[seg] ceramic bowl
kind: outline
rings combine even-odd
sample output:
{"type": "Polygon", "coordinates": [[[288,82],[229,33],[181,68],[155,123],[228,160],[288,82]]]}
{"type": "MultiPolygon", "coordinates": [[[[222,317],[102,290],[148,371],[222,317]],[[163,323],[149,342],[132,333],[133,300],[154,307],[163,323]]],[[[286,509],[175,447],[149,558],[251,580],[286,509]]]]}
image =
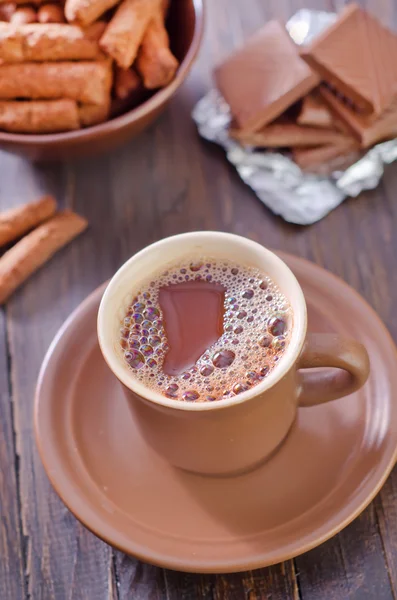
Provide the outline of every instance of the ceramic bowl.
{"type": "Polygon", "coordinates": [[[164,109],[170,99],[176,92],[187,76],[197,55],[201,43],[204,24],[203,0],[174,0],[171,4],[167,24],[172,50],[179,60],[180,64],[176,77],[167,87],[156,92],[147,100],[138,106],[113,119],[101,124],[76,131],[44,135],[18,134],[0,132],[0,148],[15,154],[21,155],[33,160],[60,160],[88,156],[112,149],[135,136],[148,126],[164,109]]]}

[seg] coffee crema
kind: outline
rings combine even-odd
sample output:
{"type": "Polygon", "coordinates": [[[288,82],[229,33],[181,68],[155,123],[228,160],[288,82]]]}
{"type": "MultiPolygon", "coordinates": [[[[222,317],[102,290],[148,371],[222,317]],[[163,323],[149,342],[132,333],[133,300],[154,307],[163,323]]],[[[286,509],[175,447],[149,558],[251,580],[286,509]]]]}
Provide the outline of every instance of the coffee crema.
{"type": "Polygon", "coordinates": [[[135,378],[147,387],[172,399],[197,402],[212,401],[233,397],[260,383],[277,365],[289,342],[293,316],[289,302],[272,280],[257,269],[218,259],[205,258],[173,265],[150,279],[136,294],[127,310],[120,332],[120,344],[124,358],[135,378]]]}

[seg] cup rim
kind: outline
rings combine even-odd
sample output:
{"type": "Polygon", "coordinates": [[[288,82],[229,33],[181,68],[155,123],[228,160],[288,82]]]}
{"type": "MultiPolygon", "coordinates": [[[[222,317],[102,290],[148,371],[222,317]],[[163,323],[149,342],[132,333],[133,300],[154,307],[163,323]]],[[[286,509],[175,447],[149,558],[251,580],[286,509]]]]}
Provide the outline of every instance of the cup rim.
{"type": "Polygon", "coordinates": [[[98,311],[97,324],[97,332],[100,348],[106,363],[116,377],[126,388],[145,400],[163,407],[192,412],[223,409],[243,403],[260,395],[269,390],[281,380],[290,370],[299,358],[306,337],[307,323],[307,309],[303,292],[295,276],[287,265],[273,252],[258,243],[239,235],[215,231],[197,231],[170,236],[147,246],[128,259],[115,273],[108,284],[102,297],[98,311]],[[139,381],[134,379],[122,365],[119,357],[105,338],[104,328],[108,305],[118,284],[120,277],[133,270],[135,264],[147,253],[165,247],[171,241],[177,240],[182,242],[188,239],[205,238],[205,236],[222,238],[225,242],[243,244],[262,254],[267,261],[272,261],[284,276],[289,279],[298,308],[294,310],[294,323],[290,340],[287,348],[279,365],[262,381],[248,390],[230,398],[220,399],[213,402],[188,402],[170,399],[158,392],[151,390],[139,381]]]}

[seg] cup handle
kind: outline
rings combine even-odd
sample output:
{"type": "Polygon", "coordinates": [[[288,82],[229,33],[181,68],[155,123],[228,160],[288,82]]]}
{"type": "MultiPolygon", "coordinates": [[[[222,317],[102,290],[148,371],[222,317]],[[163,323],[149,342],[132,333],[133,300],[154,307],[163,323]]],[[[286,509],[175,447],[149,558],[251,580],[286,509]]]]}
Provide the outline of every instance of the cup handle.
{"type": "Polygon", "coordinates": [[[298,364],[298,369],[309,369],[321,367],[331,367],[331,369],[301,373],[301,384],[298,401],[299,406],[306,407],[325,403],[350,394],[362,387],[368,378],[370,367],[368,354],[363,345],[356,341],[333,334],[324,334],[308,334],[298,364]]]}

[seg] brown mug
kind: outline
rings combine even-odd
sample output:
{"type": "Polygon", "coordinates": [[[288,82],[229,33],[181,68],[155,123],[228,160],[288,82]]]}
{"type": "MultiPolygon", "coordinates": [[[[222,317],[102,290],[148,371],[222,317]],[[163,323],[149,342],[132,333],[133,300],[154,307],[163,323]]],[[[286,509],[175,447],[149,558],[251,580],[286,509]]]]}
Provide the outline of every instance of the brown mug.
{"type": "Polygon", "coordinates": [[[98,313],[98,337],[102,353],[110,369],[123,385],[131,410],[143,436],[153,448],[173,465],[197,473],[213,475],[233,475],[253,468],[271,455],[286,437],[294,421],[298,406],[311,406],[334,400],[351,393],[363,386],[369,374],[369,360],[365,348],[356,341],[332,334],[308,334],[306,304],[302,290],[294,275],[281,259],[258,243],[236,235],[218,232],[194,232],[166,238],[144,249],[128,260],[112,278],[103,296],[98,313]],[[196,403],[170,399],[146,387],[135,378],[123,359],[119,345],[119,334],[121,322],[136,290],[153,274],[180,260],[182,256],[192,260],[206,257],[225,259],[258,269],[275,281],[283,294],[289,299],[293,313],[290,341],[276,368],[256,386],[236,396],[212,402],[196,403]],[[333,369],[316,369],[329,366],[333,369]]]}

